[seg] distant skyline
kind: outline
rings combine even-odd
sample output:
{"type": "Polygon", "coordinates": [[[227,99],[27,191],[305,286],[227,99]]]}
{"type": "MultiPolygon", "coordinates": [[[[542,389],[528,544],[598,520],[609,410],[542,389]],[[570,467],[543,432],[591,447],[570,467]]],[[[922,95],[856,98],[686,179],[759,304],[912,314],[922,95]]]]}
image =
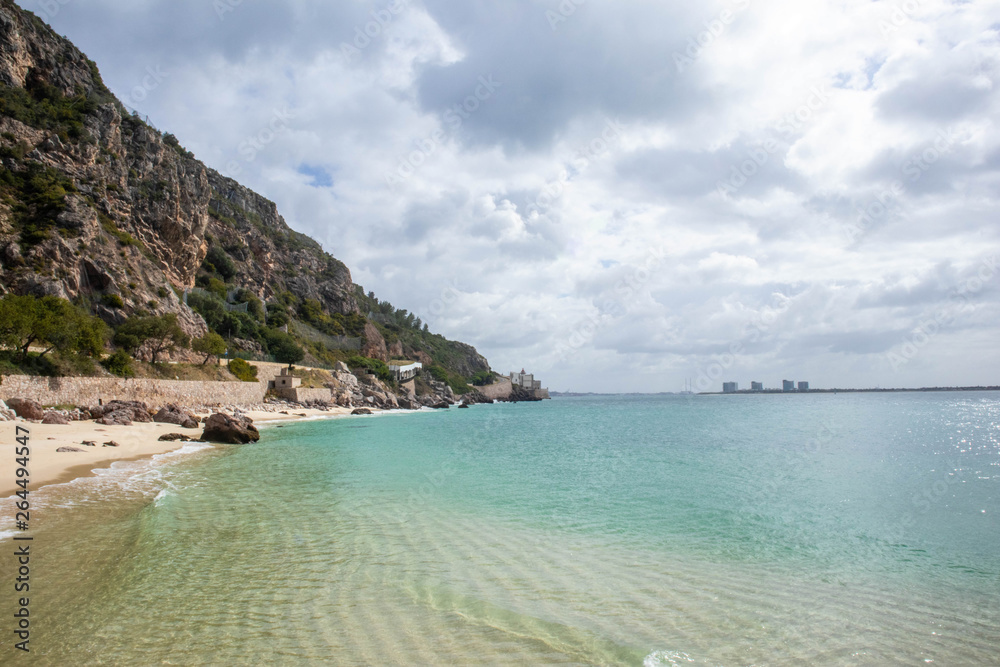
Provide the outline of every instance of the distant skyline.
{"type": "Polygon", "coordinates": [[[1000,26],[1000,3],[827,1],[683,3],[514,0],[486,3],[449,0],[358,2],[203,0],[22,0],[19,5],[36,13],[96,60],[110,89],[208,164],[275,201],[290,226],[315,238],[350,267],[357,283],[426,320],[434,331],[475,345],[501,374],[524,367],[554,391],[658,392],[683,390],[686,378],[709,378],[709,391],[721,391],[722,381],[808,380],[814,388],[1000,385],[1000,26]]]}

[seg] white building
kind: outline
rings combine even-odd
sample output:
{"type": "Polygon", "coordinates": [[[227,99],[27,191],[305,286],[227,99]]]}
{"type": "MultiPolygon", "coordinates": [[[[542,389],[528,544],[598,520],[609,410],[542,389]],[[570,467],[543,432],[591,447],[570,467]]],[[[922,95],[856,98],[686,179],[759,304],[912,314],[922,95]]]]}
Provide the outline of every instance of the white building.
{"type": "Polygon", "coordinates": [[[534,380],[533,374],[527,374],[523,368],[520,373],[512,372],[509,375],[512,385],[521,387],[530,390],[541,389],[541,381],[534,380]]]}
{"type": "Polygon", "coordinates": [[[389,367],[390,371],[398,382],[406,382],[414,378],[419,370],[422,369],[422,362],[401,362],[390,362],[389,367]]]}

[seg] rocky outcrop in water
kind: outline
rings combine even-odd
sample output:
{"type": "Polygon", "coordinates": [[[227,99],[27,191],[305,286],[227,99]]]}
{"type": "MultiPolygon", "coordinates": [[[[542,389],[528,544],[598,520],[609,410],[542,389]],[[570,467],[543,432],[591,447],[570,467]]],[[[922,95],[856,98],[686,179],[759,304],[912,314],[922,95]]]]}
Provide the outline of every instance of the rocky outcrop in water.
{"type": "Polygon", "coordinates": [[[246,444],[259,441],[260,437],[259,431],[253,425],[252,420],[244,415],[233,416],[222,413],[215,413],[207,418],[201,440],[208,442],[228,444],[246,444]]]}

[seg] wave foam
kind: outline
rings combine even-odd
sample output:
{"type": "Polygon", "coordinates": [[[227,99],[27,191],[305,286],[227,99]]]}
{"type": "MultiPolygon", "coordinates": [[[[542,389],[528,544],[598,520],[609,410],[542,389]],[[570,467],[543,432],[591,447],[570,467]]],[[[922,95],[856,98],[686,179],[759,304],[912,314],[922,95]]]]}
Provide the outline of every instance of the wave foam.
{"type": "Polygon", "coordinates": [[[655,651],[645,658],[643,662],[643,667],[676,667],[686,663],[689,664],[696,662],[687,654],[682,652],[664,651],[655,651]]]}

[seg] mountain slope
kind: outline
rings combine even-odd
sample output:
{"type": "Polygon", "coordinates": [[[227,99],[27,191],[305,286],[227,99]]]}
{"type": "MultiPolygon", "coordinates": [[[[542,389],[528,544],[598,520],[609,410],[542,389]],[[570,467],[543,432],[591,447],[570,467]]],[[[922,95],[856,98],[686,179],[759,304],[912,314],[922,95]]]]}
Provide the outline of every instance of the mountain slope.
{"type": "MultiPolygon", "coordinates": [[[[87,308],[114,326],[131,315],[176,313],[188,335],[201,336],[211,325],[235,345],[251,351],[266,352],[269,328],[282,327],[293,333],[315,327],[325,336],[363,339],[363,355],[386,360],[390,354],[385,338],[400,339],[383,324],[369,321],[358,304],[369,299],[352,280],[350,270],[313,240],[288,228],[273,202],[208,168],[182,147],[172,135],[161,133],[130,113],[103,84],[96,65],[67,40],[55,34],[41,20],[8,0],[0,2],[0,292],[61,296],[87,308]],[[249,315],[211,315],[231,310],[233,301],[248,303],[249,315]],[[200,287],[197,309],[204,317],[185,304],[185,291],[200,287]]],[[[489,368],[487,362],[470,347],[449,342],[448,352],[430,360],[465,378],[489,368]]],[[[394,351],[397,355],[433,357],[440,339],[417,326],[394,351]]],[[[340,353],[300,338],[300,342],[321,361],[337,357],[340,353]]]]}

